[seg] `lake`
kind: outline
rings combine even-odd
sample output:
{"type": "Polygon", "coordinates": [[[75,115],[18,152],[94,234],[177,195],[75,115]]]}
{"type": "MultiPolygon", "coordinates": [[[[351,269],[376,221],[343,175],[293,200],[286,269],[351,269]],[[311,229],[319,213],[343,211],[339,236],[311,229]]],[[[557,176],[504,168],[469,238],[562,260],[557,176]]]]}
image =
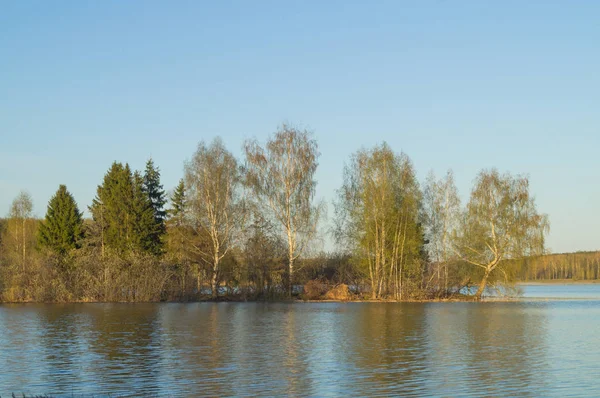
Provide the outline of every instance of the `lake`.
{"type": "Polygon", "coordinates": [[[600,285],[524,285],[525,299],[516,302],[450,303],[255,303],[0,305],[0,396],[14,393],[65,395],[89,394],[119,396],[136,395],[207,396],[391,396],[600,396],[600,285]]]}

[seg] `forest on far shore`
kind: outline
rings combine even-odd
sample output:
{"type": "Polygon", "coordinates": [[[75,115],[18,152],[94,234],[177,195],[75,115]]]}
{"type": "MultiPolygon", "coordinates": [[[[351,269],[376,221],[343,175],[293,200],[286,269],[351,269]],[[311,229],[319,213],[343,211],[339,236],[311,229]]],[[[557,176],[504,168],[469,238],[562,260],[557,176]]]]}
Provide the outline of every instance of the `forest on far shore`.
{"type": "Polygon", "coordinates": [[[462,205],[450,170],[440,178],[431,172],[425,181],[419,183],[410,157],[384,144],[358,150],[347,160],[329,221],[325,220],[324,203],[315,200],[316,174],[320,153],[312,133],[283,124],[265,143],[248,139],[243,146],[243,159],[236,158],[218,137],[210,142],[201,141],[185,167],[181,181],[167,193],[162,185],[159,167],[149,158],[143,171],[132,170],[127,163],[114,162],[99,183],[95,197],[86,205],[91,217],[86,218],[65,184],[59,186],[49,201],[44,220],[33,217],[32,198],[23,190],[13,201],[6,218],[0,220],[0,302],[184,301],[203,300],[351,299],[414,300],[464,298],[466,293],[474,299],[522,280],[573,279],[599,279],[600,253],[546,255],[545,238],[549,230],[548,216],[538,211],[526,177],[482,169],[476,177],[468,202],[462,205]],[[334,251],[324,252],[314,249],[327,233],[336,243],[334,251]]]}
{"type": "Polygon", "coordinates": [[[551,254],[525,259],[520,266],[521,270],[518,275],[518,280],[523,282],[532,281],[548,281],[561,280],[584,281],[593,281],[600,280],[600,251],[591,251],[589,252],[559,253],[555,254],[551,254]]]}

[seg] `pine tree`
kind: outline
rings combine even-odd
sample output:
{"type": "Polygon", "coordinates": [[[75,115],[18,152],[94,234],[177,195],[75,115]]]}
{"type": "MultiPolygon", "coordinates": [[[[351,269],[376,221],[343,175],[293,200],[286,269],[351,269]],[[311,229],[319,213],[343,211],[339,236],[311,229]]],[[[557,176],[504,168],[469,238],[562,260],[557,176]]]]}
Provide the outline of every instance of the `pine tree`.
{"type": "Polygon", "coordinates": [[[82,214],[79,210],[74,198],[64,185],[60,185],[58,190],[49,202],[44,222],[40,226],[38,232],[38,239],[40,244],[59,254],[64,254],[69,251],[80,247],[80,243],[83,236],[83,225],[82,214]]]}
{"type": "Polygon", "coordinates": [[[151,158],[147,161],[143,181],[143,191],[147,194],[151,207],[153,211],[154,223],[152,230],[151,242],[149,247],[152,252],[159,254],[162,250],[162,237],[166,231],[165,220],[166,222],[167,213],[164,208],[166,201],[166,195],[162,185],[160,182],[160,171],[154,164],[153,160],[151,158]]]}

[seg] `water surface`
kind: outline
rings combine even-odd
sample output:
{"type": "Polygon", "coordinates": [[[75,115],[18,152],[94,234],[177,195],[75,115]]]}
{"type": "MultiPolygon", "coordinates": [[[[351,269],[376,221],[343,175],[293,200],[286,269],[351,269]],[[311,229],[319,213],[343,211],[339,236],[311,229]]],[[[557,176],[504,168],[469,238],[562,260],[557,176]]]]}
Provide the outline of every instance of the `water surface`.
{"type": "MultiPolygon", "coordinates": [[[[600,396],[600,338],[600,300],[575,299],[527,300],[520,302],[459,303],[240,303],[11,305],[0,305],[0,395],[16,392],[58,394],[164,395],[255,396],[272,395],[317,396],[425,396],[600,396]]],[[[547,286],[547,297],[557,297],[557,286],[547,286]]],[[[525,289],[525,294],[541,294],[537,285],[534,290],[525,289]]]]}
{"type": "Polygon", "coordinates": [[[600,284],[596,283],[587,284],[583,283],[577,283],[573,284],[523,284],[520,286],[523,291],[523,298],[559,299],[575,299],[600,300],[600,284]]]}

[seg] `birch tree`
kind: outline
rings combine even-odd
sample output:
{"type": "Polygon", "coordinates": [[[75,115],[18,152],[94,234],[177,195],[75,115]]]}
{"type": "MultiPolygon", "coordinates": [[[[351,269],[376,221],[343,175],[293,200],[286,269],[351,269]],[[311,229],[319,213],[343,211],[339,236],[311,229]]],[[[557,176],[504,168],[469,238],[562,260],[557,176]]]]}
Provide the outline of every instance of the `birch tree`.
{"type": "Polygon", "coordinates": [[[375,299],[390,296],[396,299],[402,299],[406,277],[413,278],[410,282],[418,284],[420,279],[420,253],[423,246],[423,237],[419,218],[421,195],[411,161],[404,153],[397,154],[386,143],[369,150],[360,150],[352,156],[350,162],[344,169],[344,183],[339,192],[339,199],[336,205],[336,235],[338,242],[346,244],[364,268],[371,285],[371,297],[375,299]]]}
{"type": "Polygon", "coordinates": [[[445,176],[438,180],[431,171],[425,184],[424,197],[425,229],[429,259],[433,264],[435,269],[431,276],[430,281],[435,277],[437,278],[437,287],[440,291],[443,285],[443,291],[448,293],[448,271],[449,261],[455,256],[452,250],[451,241],[452,233],[457,229],[460,213],[460,201],[454,181],[453,171],[448,170],[445,176]]]}
{"type": "Polygon", "coordinates": [[[480,300],[491,277],[502,276],[507,283],[511,279],[507,271],[508,261],[544,253],[545,236],[549,230],[549,223],[547,215],[538,213],[534,198],[529,194],[529,178],[507,174],[502,175],[495,169],[481,171],[477,177],[466,209],[462,218],[460,227],[453,240],[453,251],[464,261],[479,270],[482,276],[475,297],[480,300]]]}
{"type": "Polygon", "coordinates": [[[287,246],[287,282],[288,296],[292,295],[292,286],[296,261],[307,248],[309,243],[314,239],[318,222],[323,208],[314,204],[316,184],[314,177],[318,164],[319,151],[317,143],[306,130],[300,130],[283,124],[264,147],[254,140],[245,142],[246,162],[246,180],[249,187],[253,192],[257,201],[265,205],[273,219],[281,226],[287,246]]]}
{"type": "Polygon", "coordinates": [[[208,146],[201,141],[191,160],[185,164],[185,183],[187,199],[187,204],[193,227],[198,235],[205,235],[209,237],[210,244],[206,246],[192,243],[193,247],[211,267],[211,283],[212,297],[216,298],[218,294],[221,261],[233,246],[243,225],[245,213],[241,189],[241,175],[239,166],[235,158],[225,147],[221,139],[217,138],[208,146]]]}
{"type": "Polygon", "coordinates": [[[22,190],[13,201],[10,208],[8,219],[8,231],[11,236],[13,252],[21,264],[22,272],[26,271],[27,260],[28,254],[31,250],[33,244],[31,238],[33,231],[33,203],[30,194],[22,190]]]}

